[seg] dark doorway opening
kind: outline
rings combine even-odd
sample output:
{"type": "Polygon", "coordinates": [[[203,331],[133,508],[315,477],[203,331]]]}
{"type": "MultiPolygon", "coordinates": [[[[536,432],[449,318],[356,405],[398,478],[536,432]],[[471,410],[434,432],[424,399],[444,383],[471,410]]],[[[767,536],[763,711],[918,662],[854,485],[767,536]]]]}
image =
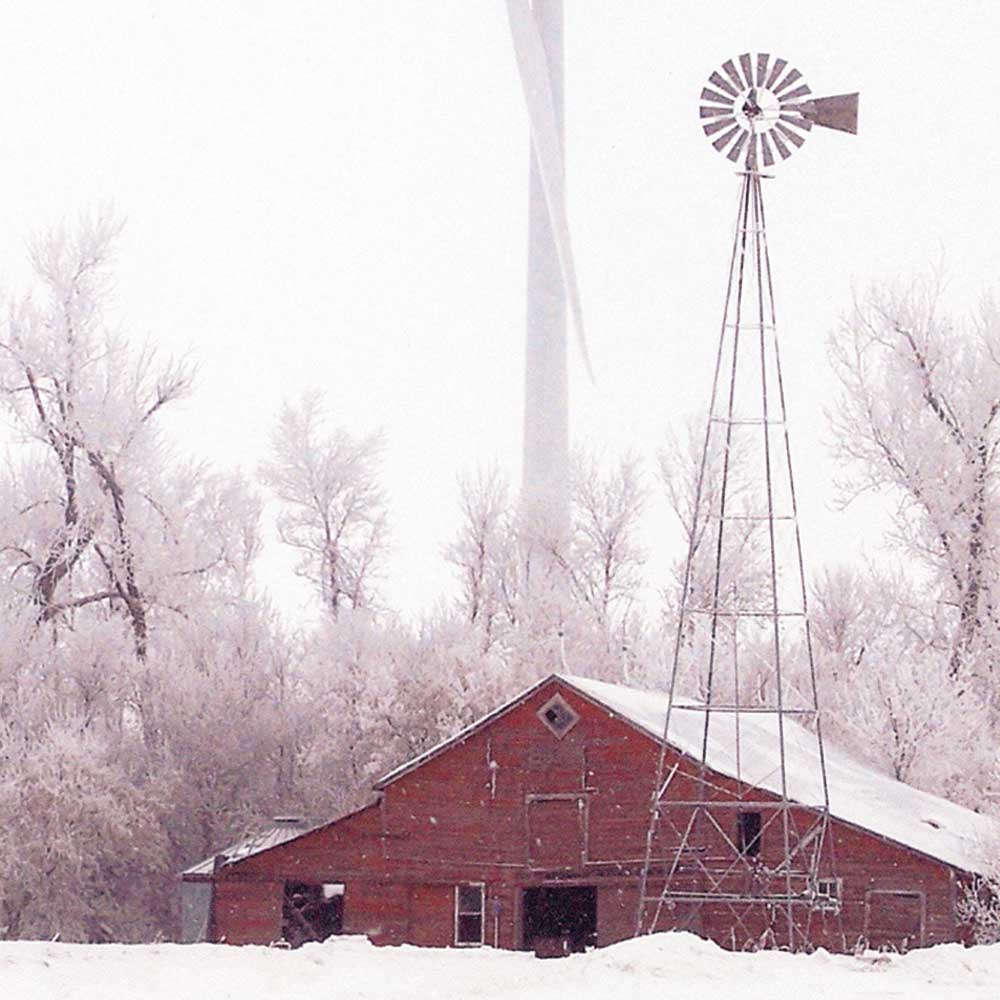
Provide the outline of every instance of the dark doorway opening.
{"type": "Polygon", "coordinates": [[[342,933],[344,888],[343,884],[313,884],[294,882],[285,882],[282,916],[282,937],[292,948],[308,942],[321,942],[331,936],[342,933]]]}
{"type": "Polygon", "coordinates": [[[595,886],[568,886],[564,887],[540,887],[525,889],[523,895],[523,947],[542,956],[549,956],[582,951],[597,944],[597,891],[595,886]]]}

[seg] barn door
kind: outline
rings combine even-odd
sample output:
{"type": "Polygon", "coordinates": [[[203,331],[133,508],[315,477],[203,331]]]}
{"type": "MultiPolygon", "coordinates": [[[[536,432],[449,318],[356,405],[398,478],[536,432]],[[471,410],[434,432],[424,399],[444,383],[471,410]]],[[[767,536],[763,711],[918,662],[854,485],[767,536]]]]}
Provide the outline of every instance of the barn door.
{"type": "Polygon", "coordinates": [[[528,847],[528,862],[531,867],[549,869],[576,869],[581,867],[585,859],[586,797],[579,795],[537,795],[529,797],[527,805],[528,847]]]}
{"type": "Polygon", "coordinates": [[[865,936],[870,947],[875,949],[888,948],[901,951],[924,945],[924,897],[922,893],[878,890],[870,890],[866,896],[865,921],[865,936]]]}

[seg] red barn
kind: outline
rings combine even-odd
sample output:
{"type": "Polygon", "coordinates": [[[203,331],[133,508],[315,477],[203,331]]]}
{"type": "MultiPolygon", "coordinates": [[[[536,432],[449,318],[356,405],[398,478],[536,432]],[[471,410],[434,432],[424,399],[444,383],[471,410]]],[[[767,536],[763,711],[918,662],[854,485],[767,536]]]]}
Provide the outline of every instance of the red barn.
{"type": "MultiPolygon", "coordinates": [[[[185,938],[237,943],[316,940],[337,932],[367,934],[375,943],[546,949],[608,944],[635,935],[650,800],[666,710],[666,696],[590,680],[552,675],[453,737],[389,773],[375,783],[375,800],[362,809],[308,830],[282,823],[258,837],[237,845],[184,872],[185,938]]],[[[827,770],[836,871],[820,872],[808,905],[816,911],[814,944],[843,949],[863,939],[873,946],[904,948],[964,939],[967,932],[956,917],[956,900],[970,876],[987,868],[986,851],[999,838],[995,824],[980,815],[871,771],[834,747],[827,747],[827,770]]],[[[775,762],[763,752],[751,718],[741,722],[741,757],[710,759],[715,786],[734,800],[774,795],[775,762]]],[[[694,781],[698,735],[674,715],[667,747],[680,800],[686,781],[694,781]]],[[[796,727],[788,722],[788,795],[807,811],[815,800],[815,776],[796,764],[796,727]]],[[[727,939],[705,905],[690,928],[731,947],[752,943],[727,939]]],[[[757,863],[776,865],[780,846],[763,835],[757,863]]],[[[667,929],[678,918],[665,911],[658,929],[667,929]]]]}

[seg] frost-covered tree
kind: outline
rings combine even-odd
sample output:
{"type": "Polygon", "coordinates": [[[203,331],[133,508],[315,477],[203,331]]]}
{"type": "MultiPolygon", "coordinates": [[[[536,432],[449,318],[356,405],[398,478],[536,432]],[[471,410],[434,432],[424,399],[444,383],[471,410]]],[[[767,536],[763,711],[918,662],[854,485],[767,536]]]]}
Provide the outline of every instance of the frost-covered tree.
{"type": "Polygon", "coordinates": [[[938,286],[926,282],[901,291],[875,287],[862,299],[831,341],[831,358],[843,391],[833,422],[836,451],[848,471],[841,485],[845,502],[866,491],[884,492],[894,504],[894,534],[908,556],[919,561],[930,573],[940,602],[951,618],[949,666],[954,676],[988,676],[995,668],[1000,620],[997,587],[998,551],[998,448],[1000,444],[1000,316],[993,301],[986,300],[969,323],[960,327],[940,312],[938,286]]]}
{"type": "MultiPolygon", "coordinates": [[[[160,815],[174,872],[258,828],[270,816],[305,811],[303,776],[297,765],[299,722],[312,722],[302,711],[294,673],[293,650],[264,602],[249,594],[213,603],[189,629],[175,631],[151,659],[134,673],[133,713],[145,736],[144,746],[167,797],[160,815]]],[[[163,887],[171,903],[175,887],[163,887]]]]}
{"type": "Polygon", "coordinates": [[[0,791],[0,937],[62,936],[72,940],[138,940],[158,930],[156,894],[147,890],[167,864],[164,835],[157,821],[165,793],[148,768],[141,733],[127,710],[131,667],[137,662],[127,624],[121,618],[74,633],[63,632],[58,643],[36,629],[33,608],[19,610],[6,603],[0,623],[0,745],[2,749],[0,791]]]}
{"type": "Polygon", "coordinates": [[[259,501],[242,480],[177,458],[166,444],[162,419],[190,386],[190,369],[158,360],[109,329],[110,267],[119,225],[98,216],[74,230],[52,232],[31,246],[38,288],[9,305],[0,337],[0,409],[16,433],[0,483],[0,779],[0,937],[53,935],[82,940],[132,940],[175,933],[176,871],[259,823],[260,813],[280,805],[292,754],[291,701],[283,695],[288,656],[284,641],[252,585],[251,569],[258,546],[259,501]]]}
{"type": "Polygon", "coordinates": [[[990,726],[990,712],[979,691],[951,673],[949,629],[935,603],[926,601],[920,589],[898,571],[837,568],[821,574],[813,590],[811,617],[815,656],[822,683],[821,697],[826,732],[874,766],[893,777],[976,808],[982,808],[983,778],[994,762],[990,741],[982,739],[990,726]]]}
{"type": "MultiPolygon", "coordinates": [[[[706,454],[704,422],[691,422],[682,441],[673,440],[659,452],[659,474],[668,502],[681,527],[682,555],[674,564],[671,583],[663,589],[663,644],[669,651],[668,667],[672,672],[675,643],[677,648],[679,689],[692,697],[708,697],[706,664],[712,647],[722,660],[740,659],[741,701],[766,703],[773,697],[774,667],[767,618],[723,618],[714,623],[705,610],[715,606],[747,609],[766,607],[770,596],[770,572],[765,525],[759,518],[764,508],[760,492],[761,470],[754,469],[749,449],[736,446],[727,454],[722,434],[713,433],[706,454]],[[725,521],[721,543],[719,538],[724,478],[727,515],[737,515],[725,521]],[[681,636],[677,634],[682,600],[686,609],[681,636]]],[[[724,670],[713,670],[713,697],[735,697],[735,675],[731,665],[724,670]]]]}
{"type": "Polygon", "coordinates": [[[4,817],[0,838],[0,937],[53,937],[91,941],[142,940],[159,931],[154,895],[148,890],[164,870],[166,858],[164,830],[157,820],[163,794],[138,767],[127,736],[86,724],[80,716],[51,718],[37,739],[6,724],[0,731],[6,758],[0,782],[0,812],[4,817]]]}
{"type": "Polygon", "coordinates": [[[481,629],[487,646],[491,643],[496,629],[513,625],[517,619],[519,575],[517,536],[507,482],[494,467],[459,479],[461,511],[457,535],[446,548],[445,557],[457,570],[461,589],[459,601],[467,621],[481,629]]]}
{"type": "Polygon", "coordinates": [[[297,571],[315,586],[325,608],[335,615],[344,608],[368,608],[375,601],[375,584],[387,544],[387,520],[385,496],[379,481],[382,440],[379,434],[356,437],[343,428],[327,429],[322,394],[315,391],[305,393],[297,404],[285,403],[272,437],[270,460],[262,466],[261,477],[281,505],[277,528],[282,541],[301,553],[297,571]]]}
{"type": "MultiPolygon", "coordinates": [[[[675,618],[682,588],[686,580],[688,606],[711,607],[716,586],[715,572],[725,453],[724,441],[718,433],[712,437],[707,455],[704,446],[704,423],[689,424],[684,442],[673,441],[659,452],[659,476],[669,504],[682,528],[683,556],[674,566],[675,585],[665,593],[669,617],[675,618]],[[691,562],[690,573],[685,573],[688,558],[691,562]]],[[[729,514],[758,516],[727,521],[720,565],[719,595],[749,607],[760,606],[769,585],[765,548],[766,536],[755,502],[761,471],[752,469],[744,451],[735,447],[729,455],[726,473],[727,510],[729,514]]]]}
{"type": "Polygon", "coordinates": [[[634,635],[640,624],[626,619],[638,599],[644,555],[636,540],[646,497],[635,456],[627,456],[606,467],[593,455],[580,451],[574,455],[572,480],[572,531],[569,539],[535,538],[535,550],[545,554],[546,577],[525,588],[519,556],[520,527],[507,485],[495,470],[461,482],[461,517],[458,535],[445,554],[459,572],[462,589],[459,601],[462,615],[480,630],[486,648],[498,641],[507,652],[509,666],[513,660],[535,661],[534,671],[569,669],[606,676],[621,676],[621,634],[634,635]]]}
{"type": "Polygon", "coordinates": [[[646,556],[638,542],[638,530],[646,499],[637,456],[629,453],[606,469],[594,453],[578,452],[574,456],[571,479],[572,536],[567,554],[555,553],[570,583],[572,593],[580,605],[588,610],[599,629],[610,630],[633,609],[642,585],[642,569],[646,556]]]}
{"type": "Polygon", "coordinates": [[[296,677],[298,714],[296,766],[312,811],[327,814],[357,805],[369,796],[371,781],[390,768],[413,757],[479,716],[523,685],[505,666],[498,650],[484,650],[474,625],[450,616],[428,621],[416,632],[384,613],[376,616],[364,609],[345,609],[335,618],[326,618],[304,642],[296,677]]]}
{"type": "Polygon", "coordinates": [[[39,288],[10,306],[0,337],[0,407],[18,434],[18,445],[0,479],[0,489],[7,515],[0,524],[0,558],[16,591],[35,608],[37,622],[58,632],[87,617],[116,615],[127,621],[137,656],[146,657],[157,617],[182,614],[206,582],[229,570],[239,571],[254,543],[244,525],[256,523],[256,503],[238,481],[208,474],[204,468],[176,463],[164,443],[160,426],[163,412],[191,389],[189,366],[157,360],[151,349],[136,350],[107,324],[105,313],[110,296],[110,268],[121,225],[103,215],[83,221],[76,231],[56,230],[33,242],[30,256],[39,288]]]}
{"type": "Polygon", "coordinates": [[[300,790],[303,776],[289,766],[295,751],[296,699],[283,691],[288,655],[281,638],[258,604],[231,598],[206,605],[203,618],[193,617],[168,633],[159,628],[144,660],[136,657],[126,621],[112,617],[61,630],[57,643],[34,626],[32,608],[19,620],[10,608],[0,624],[3,646],[0,656],[0,735],[5,754],[0,776],[0,851],[0,937],[59,935],[68,940],[136,940],[175,933],[176,872],[259,826],[265,816],[278,814],[300,790]]]}
{"type": "Polygon", "coordinates": [[[1000,940],[1000,865],[995,865],[992,872],[984,876],[975,876],[969,884],[960,888],[960,894],[956,904],[956,914],[961,922],[969,926],[975,944],[997,944],[1000,940]]]}

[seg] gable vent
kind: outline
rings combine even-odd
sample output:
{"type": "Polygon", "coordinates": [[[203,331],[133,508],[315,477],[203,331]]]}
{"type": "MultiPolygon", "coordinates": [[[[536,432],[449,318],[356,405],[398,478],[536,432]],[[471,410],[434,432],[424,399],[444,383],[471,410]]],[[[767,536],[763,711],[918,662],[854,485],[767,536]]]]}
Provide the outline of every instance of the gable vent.
{"type": "Polygon", "coordinates": [[[536,714],[546,727],[559,739],[563,738],[576,724],[579,720],[579,715],[560,694],[556,694],[543,705],[536,714]]]}

